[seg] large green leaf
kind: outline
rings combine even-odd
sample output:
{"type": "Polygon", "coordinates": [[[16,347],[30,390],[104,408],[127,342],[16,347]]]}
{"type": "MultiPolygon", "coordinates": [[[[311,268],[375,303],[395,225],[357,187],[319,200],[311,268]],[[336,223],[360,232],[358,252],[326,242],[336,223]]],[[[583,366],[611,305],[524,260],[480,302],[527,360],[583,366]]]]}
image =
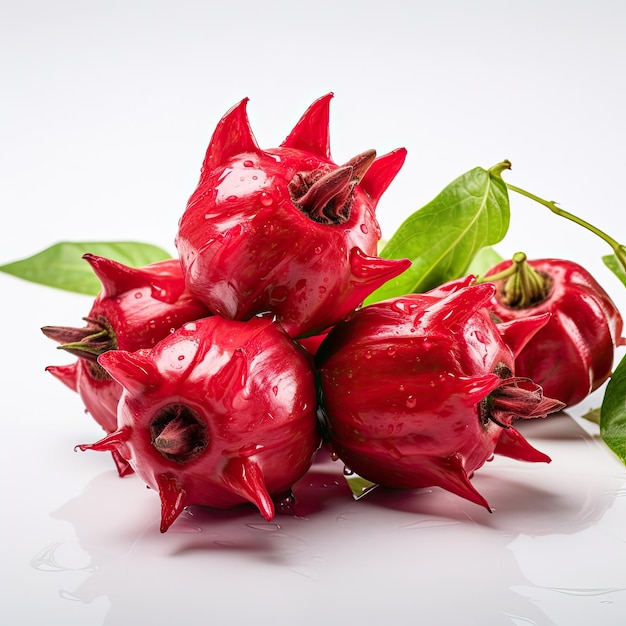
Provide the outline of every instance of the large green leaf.
{"type": "Polygon", "coordinates": [[[88,295],[96,295],[102,286],[88,263],[81,257],[85,254],[89,253],[115,260],[131,267],[140,267],[172,256],[164,250],[151,244],[136,242],[59,242],[32,256],[0,266],[0,271],[25,280],[72,292],[88,295]]]}
{"type": "Polygon", "coordinates": [[[471,170],[453,181],[430,202],[407,218],[389,240],[380,253],[382,257],[392,259],[409,258],[412,264],[404,273],[386,283],[368,298],[369,303],[414,292],[423,292],[465,274],[476,254],[483,248],[497,243],[503,239],[509,227],[510,211],[507,187],[501,177],[501,172],[511,165],[506,160],[488,170],[478,167],[471,170]]]}
{"type": "Polygon", "coordinates": [[[606,388],[602,403],[600,415],[600,435],[609,448],[626,464],[626,357],[624,357],[615,369],[606,388]]]}

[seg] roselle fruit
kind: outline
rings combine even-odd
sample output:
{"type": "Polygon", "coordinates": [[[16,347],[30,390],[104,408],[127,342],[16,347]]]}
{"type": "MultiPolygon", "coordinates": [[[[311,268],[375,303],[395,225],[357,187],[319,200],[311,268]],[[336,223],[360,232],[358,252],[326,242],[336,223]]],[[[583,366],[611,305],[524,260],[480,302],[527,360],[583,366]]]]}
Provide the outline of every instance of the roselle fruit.
{"type": "Polygon", "coordinates": [[[339,166],[331,158],[329,140],[329,104],[332,93],[313,102],[279,148],[261,150],[251,130],[246,110],[247,98],[228,111],[217,125],[209,144],[198,185],[179,221],[176,244],[189,290],[215,314],[237,320],[244,320],[261,313],[271,312],[292,337],[299,337],[315,334],[330,327],[358,307],[371,292],[409,267],[409,259],[386,260],[377,256],[377,245],[381,234],[375,211],[380,198],[400,169],[407,153],[402,147],[376,159],[375,150],[367,150],[339,166]]]}
{"type": "Polygon", "coordinates": [[[124,389],[119,404],[118,429],[95,444],[77,446],[82,450],[114,451],[127,460],[140,478],[159,493],[161,502],[161,532],[165,532],[187,505],[198,505],[219,508],[229,508],[245,502],[254,503],[266,520],[274,518],[276,502],[290,497],[291,486],[306,473],[321,442],[316,419],[316,395],[313,366],[309,355],[273,320],[257,317],[243,322],[212,316],[186,324],[150,349],[131,352],[120,350],[106,352],[99,357],[99,363],[124,389]]]}
{"type": "Polygon", "coordinates": [[[531,317],[504,324],[494,324],[486,306],[496,290],[493,284],[471,285],[472,276],[423,294],[411,294],[364,307],[331,330],[317,351],[316,360],[320,389],[320,414],[327,440],[337,456],[353,471],[367,480],[389,488],[417,488],[438,486],[489,509],[487,501],[470,482],[473,473],[495,454],[532,462],[549,462],[549,457],[532,447],[512,424],[519,418],[542,417],[563,407],[562,403],[543,396],[541,388],[530,380],[515,375],[514,359],[526,343],[548,320],[549,314],[531,317]]]}
{"type": "MultiPolygon", "coordinates": [[[[98,356],[109,350],[120,349],[132,351],[151,347],[185,322],[209,315],[208,309],[187,291],[179,261],[175,259],[168,259],[139,268],[132,268],[110,259],[86,253],[85,258],[102,284],[102,289],[93,301],[88,315],[83,319],[85,326],[79,328],[56,326],[48,326],[41,328],[44,334],[60,344],[59,348],[77,357],[76,361],[68,365],[50,366],[45,369],[78,394],[87,411],[106,433],[110,433],[117,429],[117,405],[123,388],[97,363],[98,356]]],[[[114,452],[113,456],[121,476],[131,470],[126,461],[114,452]]]]}
{"type": "Polygon", "coordinates": [[[564,402],[566,406],[575,405],[601,386],[612,374],[616,346],[626,345],[626,340],[622,337],[623,321],[619,311],[608,294],[588,271],[577,263],[568,260],[551,258],[528,260],[524,253],[517,253],[513,259],[503,261],[487,271],[484,279],[496,283],[497,289],[489,306],[499,320],[506,321],[519,319],[532,315],[550,312],[550,319],[526,345],[516,357],[516,370],[519,375],[530,377],[543,387],[545,393],[564,402]]]}

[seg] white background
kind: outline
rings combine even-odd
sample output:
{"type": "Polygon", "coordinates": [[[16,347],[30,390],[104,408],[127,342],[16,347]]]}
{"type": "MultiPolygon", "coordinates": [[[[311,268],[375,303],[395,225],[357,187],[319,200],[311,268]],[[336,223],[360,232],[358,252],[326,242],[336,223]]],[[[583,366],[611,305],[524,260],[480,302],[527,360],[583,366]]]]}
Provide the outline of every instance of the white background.
{"type": "MultiPolygon", "coordinates": [[[[214,2],[5,0],[0,7],[0,265],[32,254],[60,240],[139,240],[161,245],[173,254],[176,224],[196,183],[209,136],[224,112],[246,95],[251,124],[261,148],[279,145],[311,101],[331,91],[331,149],[337,163],[373,146],[381,154],[403,145],[409,151],[406,163],[378,206],[384,237],[452,180],[475,166],[489,167],[506,158],[514,165],[505,180],[552,200],[625,241],[623,191],[626,36],[626,5],[616,1],[418,1],[214,2]]],[[[273,537],[255,527],[257,516],[203,518],[188,531],[158,536],[156,500],[135,480],[117,481],[107,457],[73,454],[74,444],[101,436],[73,395],[42,370],[64,359],[38,330],[45,324],[79,324],[90,301],[0,275],[3,338],[0,377],[2,387],[3,577],[0,621],[12,625],[53,623],[125,625],[148,619],[155,623],[211,621],[223,624],[266,619],[276,624],[353,622],[523,624],[619,623],[626,610],[624,469],[578,417],[601,400],[601,391],[550,431],[534,432],[554,460],[549,469],[502,464],[503,483],[489,467],[478,478],[497,512],[491,516],[437,492],[390,503],[381,495],[355,503],[332,497],[307,526],[286,519],[273,537]]],[[[510,233],[497,249],[504,257],[523,249],[530,257],[555,256],[576,260],[590,269],[625,311],[624,289],[599,260],[611,250],[599,239],[534,203],[513,195],[510,233]]]]}

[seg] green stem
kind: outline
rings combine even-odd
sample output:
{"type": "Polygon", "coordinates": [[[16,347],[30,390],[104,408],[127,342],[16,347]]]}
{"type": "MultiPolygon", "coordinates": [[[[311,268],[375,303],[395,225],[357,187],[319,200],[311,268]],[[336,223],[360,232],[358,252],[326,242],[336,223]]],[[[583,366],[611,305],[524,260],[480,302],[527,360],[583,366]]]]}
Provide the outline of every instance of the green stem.
{"type": "Polygon", "coordinates": [[[557,206],[554,201],[548,201],[534,194],[509,183],[505,183],[508,189],[526,197],[546,207],[555,214],[565,218],[585,228],[599,237],[607,243],[611,247],[621,266],[626,272],[626,247],[606,233],[588,222],[557,206]]]}
{"type": "Polygon", "coordinates": [[[512,265],[500,272],[476,279],[476,282],[495,282],[504,281],[501,293],[502,302],[507,306],[513,309],[525,309],[537,304],[547,297],[552,283],[549,278],[540,274],[528,264],[526,254],[522,252],[516,252],[512,259],[512,265]]]}

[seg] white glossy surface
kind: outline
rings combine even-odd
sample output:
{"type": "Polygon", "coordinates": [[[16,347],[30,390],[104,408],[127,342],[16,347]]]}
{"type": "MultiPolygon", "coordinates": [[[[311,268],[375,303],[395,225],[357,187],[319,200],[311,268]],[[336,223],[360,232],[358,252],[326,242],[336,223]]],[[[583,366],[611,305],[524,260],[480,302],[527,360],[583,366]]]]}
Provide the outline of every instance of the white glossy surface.
{"type": "MultiPolygon", "coordinates": [[[[337,162],[373,145],[382,153],[406,145],[410,157],[379,205],[384,236],[461,172],[510,158],[515,169],[505,175],[510,182],[552,199],[626,241],[621,212],[626,99],[623,89],[626,7],[616,3],[529,2],[518,7],[496,2],[316,2],[316,8],[244,1],[216,9],[212,3],[108,3],[97,11],[87,3],[34,1],[4,7],[0,30],[3,93],[0,165],[0,264],[31,254],[58,240],[145,240],[173,249],[174,227],[195,183],[208,138],[221,115],[244,96],[250,96],[249,113],[259,144],[269,148],[282,140],[310,101],[331,90],[331,141],[337,162]]],[[[68,362],[37,329],[46,324],[78,324],[90,300],[0,276],[1,310],[2,479],[0,623],[9,625],[124,626],[135,624],[322,624],[531,625],[624,624],[626,601],[626,470],[580,415],[601,401],[602,389],[567,415],[524,425],[523,433],[554,462],[535,466],[498,458],[475,474],[474,482],[496,511],[492,514],[438,489],[396,494],[376,490],[358,502],[350,498],[339,465],[322,458],[298,486],[299,513],[266,523],[253,509],[219,512],[190,509],[164,536],[158,532],[158,498],[134,477],[118,480],[108,454],[74,453],[74,444],[94,441],[101,435],[72,393],[43,371],[46,365],[68,362]]],[[[587,265],[626,312],[625,291],[599,259],[610,251],[598,240],[533,203],[514,197],[510,236],[497,248],[505,256],[523,248],[530,256],[564,256],[587,265]]]]}

